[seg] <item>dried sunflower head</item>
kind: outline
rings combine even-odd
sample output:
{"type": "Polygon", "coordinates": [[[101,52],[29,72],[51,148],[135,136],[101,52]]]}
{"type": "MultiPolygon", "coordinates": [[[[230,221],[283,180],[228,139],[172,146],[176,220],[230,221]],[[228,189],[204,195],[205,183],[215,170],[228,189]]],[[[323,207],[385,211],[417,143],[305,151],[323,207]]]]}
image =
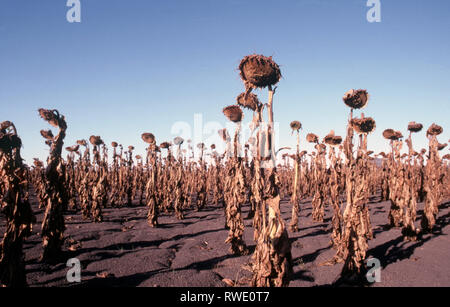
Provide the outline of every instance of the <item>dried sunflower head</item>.
{"type": "Polygon", "coordinates": [[[197,148],[202,150],[203,148],[204,150],[205,144],[203,143],[198,143],[197,146],[197,148]]]}
{"type": "Polygon", "coordinates": [[[48,140],[53,140],[54,138],[54,137],[51,130],[41,130],[40,133],[42,137],[48,140]]]}
{"type": "Polygon", "coordinates": [[[86,147],[87,145],[87,144],[86,140],[82,139],[84,140],[77,140],[76,144],[77,143],[79,145],[86,147]]]}
{"type": "Polygon", "coordinates": [[[423,125],[419,123],[417,123],[413,121],[408,124],[408,130],[411,132],[415,133],[419,132],[423,129],[423,125]]]}
{"type": "Polygon", "coordinates": [[[128,149],[130,152],[134,150],[135,148],[135,147],[130,145],[129,147],[128,145],[128,149]]]}
{"type": "Polygon", "coordinates": [[[215,144],[213,144],[209,147],[213,150],[216,148],[215,144]]]}
{"type": "Polygon", "coordinates": [[[387,129],[383,131],[383,136],[385,139],[392,140],[392,139],[395,134],[395,130],[391,129],[387,129]]]}
{"type": "Polygon", "coordinates": [[[0,130],[5,130],[11,126],[12,126],[12,122],[8,121],[3,121],[5,122],[1,122],[0,125],[0,130]]]}
{"type": "Polygon", "coordinates": [[[118,143],[113,141],[111,144],[111,145],[113,148],[117,148],[118,144],[118,143]]]}
{"type": "Polygon", "coordinates": [[[356,90],[352,89],[345,93],[344,97],[343,95],[343,100],[346,105],[353,109],[359,109],[364,108],[367,104],[369,99],[369,95],[367,91],[367,90],[362,89],[356,90]]]}
{"type": "Polygon", "coordinates": [[[97,146],[98,146],[104,143],[100,136],[96,136],[92,135],[93,136],[90,136],[89,140],[92,145],[97,146]]]}
{"type": "Polygon", "coordinates": [[[403,134],[399,131],[396,131],[395,134],[397,139],[402,139],[403,138],[403,134]]]}
{"type": "Polygon", "coordinates": [[[331,145],[337,146],[341,144],[342,142],[342,137],[338,136],[335,136],[332,141],[332,144],[331,145]]]}
{"type": "Polygon", "coordinates": [[[143,133],[141,136],[141,137],[143,140],[145,142],[149,144],[154,144],[155,142],[155,136],[151,133],[143,133]]]}
{"type": "Polygon", "coordinates": [[[447,154],[442,157],[442,158],[446,160],[450,160],[450,154],[447,154]]]}
{"type": "Polygon", "coordinates": [[[232,106],[225,107],[223,110],[224,115],[231,121],[236,123],[241,122],[243,117],[243,113],[240,107],[236,105],[230,105],[232,106]]]}
{"type": "Polygon", "coordinates": [[[253,111],[257,110],[261,103],[256,95],[250,92],[244,92],[240,94],[239,94],[237,98],[237,101],[238,105],[243,106],[241,107],[247,108],[253,111]]]}
{"type": "Polygon", "coordinates": [[[142,156],[138,155],[137,155],[134,157],[138,160],[142,159],[142,156]]]}
{"type": "Polygon", "coordinates": [[[443,132],[443,128],[440,126],[433,123],[429,128],[427,131],[427,136],[432,135],[432,136],[436,136],[442,134],[443,132]]]}
{"type": "Polygon", "coordinates": [[[319,138],[316,134],[312,133],[308,133],[310,134],[307,134],[306,138],[309,143],[318,143],[319,138]]]}
{"type": "Polygon", "coordinates": [[[41,108],[38,110],[40,116],[51,125],[54,127],[59,127],[59,112],[56,110],[49,110],[41,108]]]}
{"type": "Polygon", "coordinates": [[[173,141],[174,141],[174,144],[178,146],[183,144],[184,140],[182,137],[176,136],[178,137],[175,137],[173,141]]]}
{"type": "Polygon", "coordinates": [[[341,144],[342,142],[342,137],[338,136],[335,136],[335,132],[332,130],[322,141],[328,145],[333,146],[337,146],[341,144]]]}
{"type": "Polygon", "coordinates": [[[298,131],[302,128],[302,124],[298,121],[292,121],[290,124],[291,129],[294,131],[298,131]]]}
{"type": "Polygon", "coordinates": [[[385,129],[383,133],[383,137],[386,139],[394,141],[404,137],[400,131],[396,131],[392,129],[385,129]]]}
{"type": "Polygon", "coordinates": [[[165,142],[161,143],[159,147],[163,149],[168,149],[170,147],[170,143],[168,142],[165,142]]]}
{"type": "Polygon", "coordinates": [[[281,72],[279,67],[272,59],[272,57],[267,57],[260,55],[253,54],[245,57],[241,60],[239,67],[241,77],[244,83],[247,88],[264,88],[268,86],[274,85],[278,83],[281,77],[281,72]]]}
{"type": "Polygon", "coordinates": [[[69,152],[74,152],[78,151],[80,145],[73,145],[75,146],[67,147],[66,146],[66,150],[69,152]]]}
{"type": "Polygon", "coordinates": [[[9,133],[4,133],[0,132],[0,152],[7,153],[5,152],[10,152],[15,149],[19,148],[23,145],[22,144],[21,140],[17,135],[9,133]]]}
{"type": "Polygon", "coordinates": [[[366,134],[370,133],[374,131],[376,127],[376,123],[374,119],[370,117],[364,118],[366,117],[361,117],[363,118],[356,118],[352,119],[351,124],[354,130],[359,134],[366,134]]]}

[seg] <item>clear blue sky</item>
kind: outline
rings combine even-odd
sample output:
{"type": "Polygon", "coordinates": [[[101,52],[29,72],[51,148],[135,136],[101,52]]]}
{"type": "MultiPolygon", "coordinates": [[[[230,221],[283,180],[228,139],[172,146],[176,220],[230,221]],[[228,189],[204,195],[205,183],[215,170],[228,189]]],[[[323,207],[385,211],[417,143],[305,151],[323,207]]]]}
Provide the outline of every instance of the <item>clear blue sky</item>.
{"type": "MultiPolygon", "coordinates": [[[[366,19],[366,0],[282,0],[278,1],[250,0],[81,0],[81,23],[67,23],[65,0],[0,0],[0,121],[11,120],[16,124],[24,145],[23,155],[29,163],[32,157],[45,158],[48,150],[38,131],[51,127],[37,116],[38,107],[55,108],[66,116],[68,124],[66,146],[72,145],[78,139],[100,134],[106,142],[117,141],[125,145],[135,145],[138,152],[143,152],[144,144],[139,137],[142,132],[154,132],[158,142],[172,140],[171,127],[175,121],[193,122],[194,113],[202,113],[204,122],[217,121],[226,124],[221,108],[235,102],[235,97],[244,89],[237,70],[240,59],[247,54],[256,53],[272,56],[281,67],[283,76],[275,98],[275,120],[281,124],[281,146],[295,146],[295,137],[290,135],[289,123],[293,120],[301,121],[304,128],[302,135],[312,131],[322,137],[332,129],[343,136],[349,110],[342,102],[343,93],[352,88],[366,88],[372,97],[364,113],[377,121],[377,130],[369,139],[369,147],[378,151],[388,149],[387,143],[381,136],[383,129],[392,128],[406,132],[407,123],[414,120],[428,126],[434,122],[445,127],[440,142],[447,142],[450,137],[449,107],[450,103],[450,0],[381,0],[382,23],[368,23],[366,19]]],[[[425,131],[415,137],[417,150],[426,145],[425,131]]],[[[260,99],[267,99],[265,90],[260,99]]]]}

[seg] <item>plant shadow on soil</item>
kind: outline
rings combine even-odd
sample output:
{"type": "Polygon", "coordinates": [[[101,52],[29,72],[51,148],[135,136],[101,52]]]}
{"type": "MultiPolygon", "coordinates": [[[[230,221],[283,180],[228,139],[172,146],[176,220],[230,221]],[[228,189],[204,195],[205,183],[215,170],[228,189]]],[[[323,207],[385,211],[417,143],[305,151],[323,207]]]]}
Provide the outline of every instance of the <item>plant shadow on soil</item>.
{"type": "MultiPolygon", "coordinates": [[[[211,205],[198,212],[194,209],[185,211],[185,219],[180,221],[172,216],[162,215],[162,222],[159,227],[152,231],[140,224],[146,224],[146,212],[139,206],[109,209],[105,215],[106,226],[83,221],[75,214],[67,224],[70,229],[67,233],[68,237],[79,234],[77,240],[84,242],[102,240],[104,233],[114,236],[120,233],[120,226],[125,223],[134,222],[142,227],[129,231],[137,234],[144,229],[153,236],[151,240],[145,240],[145,236],[139,235],[137,241],[132,241],[132,236],[128,240],[124,237],[120,240],[101,242],[106,247],[96,246],[82,247],[74,251],[64,250],[64,259],[79,257],[85,258],[81,261],[82,268],[86,268],[92,263],[100,260],[113,259],[120,261],[121,257],[136,252],[148,251],[149,255],[163,243],[173,241],[167,249],[171,249],[177,244],[190,239],[214,241],[222,238],[222,233],[214,236],[214,233],[224,232],[224,224],[223,207],[211,205]],[[118,229],[111,227],[108,223],[117,223],[118,229]],[[81,233],[77,226],[82,226],[85,231],[81,233]],[[175,234],[179,231],[184,233],[175,234]]],[[[66,265],[64,261],[56,265],[40,264],[37,256],[41,251],[41,241],[39,235],[34,235],[25,242],[24,249],[27,255],[27,274],[35,274],[36,278],[31,279],[30,286],[46,286],[53,285],[75,287],[114,287],[119,286],[134,287],[159,274],[164,275],[188,270],[201,271],[212,271],[217,274],[216,267],[226,260],[235,259],[220,270],[229,277],[234,275],[231,266],[239,266],[239,262],[247,262],[249,257],[240,257],[229,254],[227,244],[213,244],[215,255],[204,254],[208,259],[173,268],[169,265],[161,268],[142,268],[140,272],[122,276],[107,275],[103,278],[96,275],[109,270],[108,264],[101,270],[87,271],[82,274],[87,279],[78,284],[65,284],[66,265]]],[[[298,281],[294,284],[306,285],[318,283],[325,287],[342,285],[336,281],[332,282],[330,277],[325,283],[318,276],[317,259],[323,253],[327,255],[332,246],[328,244],[330,228],[326,223],[312,223],[310,217],[311,206],[309,202],[306,207],[301,207],[299,232],[289,234],[291,243],[296,251],[292,281],[298,281]],[[321,238],[321,244],[311,243],[317,238],[321,238]]],[[[374,235],[383,234],[383,240],[378,241],[375,246],[368,250],[367,255],[380,259],[383,269],[399,261],[410,258],[418,248],[438,237],[445,236],[448,231],[442,232],[443,228],[450,224],[450,202],[443,203],[439,208],[441,215],[437,217],[435,230],[429,234],[425,234],[419,242],[404,242],[402,236],[398,236],[396,232],[389,232],[392,228],[381,225],[386,220],[382,213],[388,214],[389,204],[384,202],[370,208],[372,215],[378,217],[378,222],[374,224],[374,235]]],[[[284,217],[287,225],[290,218],[290,208],[286,201],[283,205],[285,210],[284,217]]],[[[416,222],[420,223],[423,211],[418,209],[416,222]]],[[[247,231],[251,234],[245,240],[250,243],[253,231],[250,225],[247,231]]],[[[43,211],[34,206],[36,215],[42,215],[43,211]]],[[[249,245],[250,254],[254,253],[255,245],[249,245]]],[[[248,211],[248,205],[243,208],[243,213],[248,211]]],[[[329,222],[331,218],[327,215],[324,220],[329,222]]]]}

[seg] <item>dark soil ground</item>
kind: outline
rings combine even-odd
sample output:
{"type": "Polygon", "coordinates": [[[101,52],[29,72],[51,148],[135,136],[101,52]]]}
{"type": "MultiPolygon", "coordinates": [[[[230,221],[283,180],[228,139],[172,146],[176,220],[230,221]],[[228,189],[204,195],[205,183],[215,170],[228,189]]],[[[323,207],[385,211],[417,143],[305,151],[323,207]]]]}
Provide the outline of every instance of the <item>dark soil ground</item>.
{"type": "MultiPolygon", "coordinates": [[[[82,220],[81,214],[66,214],[66,240],[63,259],[58,265],[40,264],[38,260],[42,251],[40,229],[43,213],[34,201],[33,207],[37,220],[32,233],[24,245],[28,284],[33,287],[52,286],[128,286],[166,287],[171,286],[206,287],[227,286],[221,279],[242,280],[250,275],[246,267],[252,256],[234,256],[229,253],[229,246],[224,242],[228,234],[224,227],[224,216],[222,207],[209,206],[200,212],[187,211],[185,220],[179,221],[174,216],[164,215],[160,217],[161,228],[150,228],[146,222],[146,206],[104,209],[104,223],[94,223],[82,220]],[[81,263],[81,283],[69,283],[65,277],[69,269],[65,264],[68,258],[78,258],[81,263]]],[[[403,242],[400,229],[389,229],[385,226],[388,220],[389,202],[379,202],[375,196],[369,205],[375,238],[369,242],[368,257],[377,257],[382,264],[381,281],[371,286],[450,286],[450,203],[445,203],[441,206],[437,221],[437,232],[425,235],[419,242],[403,242]]],[[[295,263],[294,274],[290,286],[299,287],[332,285],[339,275],[343,264],[324,266],[319,265],[332,258],[335,251],[330,247],[331,207],[326,207],[325,223],[314,223],[311,218],[311,204],[308,200],[301,205],[299,233],[289,233],[292,244],[292,255],[295,263]]],[[[254,246],[251,220],[245,220],[245,241],[253,252],[254,246]]],[[[283,201],[281,205],[283,216],[288,225],[290,218],[291,207],[288,201],[283,201]]],[[[423,202],[419,206],[417,225],[419,225],[423,206],[423,202]]],[[[0,216],[0,231],[4,231],[5,219],[0,216]]],[[[243,210],[245,218],[248,211],[247,205],[243,210]]]]}

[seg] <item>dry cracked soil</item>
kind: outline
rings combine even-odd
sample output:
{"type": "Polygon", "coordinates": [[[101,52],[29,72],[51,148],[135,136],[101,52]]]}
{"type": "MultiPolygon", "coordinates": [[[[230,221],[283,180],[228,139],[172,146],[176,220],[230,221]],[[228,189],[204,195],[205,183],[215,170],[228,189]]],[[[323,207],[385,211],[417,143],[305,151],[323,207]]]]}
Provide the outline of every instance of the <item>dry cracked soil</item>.
{"type": "MultiPolygon", "coordinates": [[[[137,286],[154,287],[225,287],[224,278],[243,281],[250,276],[248,266],[251,256],[232,256],[229,251],[229,245],[224,242],[228,232],[224,227],[224,208],[210,205],[200,212],[193,210],[186,211],[185,220],[178,220],[171,214],[163,215],[159,218],[160,228],[150,228],[146,219],[147,208],[143,206],[104,209],[104,222],[98,223],[83,220],[80,214],[68,212],[65,216],[66,226],[64,252],[60,264],[45,264],[38,262],[42,249],[42,241],[39,234],[43,213],[32,196],[32,206],[37,220],[33,227],[33,233],[24,244],[28,286],[35,287],[57,286],[62,287],[133,287],[137,286]],[[71,258],[77,258],[81,264],[81,283],[68,283],[66,276],[69,269],[65,262],[71,258]]],[[[403,242],[400,229],[386,227],[389,209],[389,202],[379,202],[377,197],[373,197],[369,205],[375,238],[369,242],[368,257],[375,257],[381,261],[381,281],[371,286],[450,286],[450,203],[446,202],[440,206],[436,232],[422,236],[422,240],[415,242],[403,242]]],[[[340,274],[342,264],[327,266],[320,265],[333,257],[335,251],[330,245],[330,237],[332,209],[327,205],[324,223],[312,222],[310,199],[301,203],[300,232],[289,234],[292,246],[292,254],[295,266],[290,287],[332,286],[340,274]]],[[[252,252],[255,248],[251,219],[245,219],[245,230],[244,239],[252,252]]],[[[289,224],[291,208],[289,201],[282,201],[281,206],[283,217],[289,224]]],[[[419,203],[417,225],[419,227],[423,203],[419,203]]],[[[5,219],[0,215],[0,231],[4,233],[5,219]]],[[[248,206],[243,207],[243,216],[247,216],[248,206]]]]}

